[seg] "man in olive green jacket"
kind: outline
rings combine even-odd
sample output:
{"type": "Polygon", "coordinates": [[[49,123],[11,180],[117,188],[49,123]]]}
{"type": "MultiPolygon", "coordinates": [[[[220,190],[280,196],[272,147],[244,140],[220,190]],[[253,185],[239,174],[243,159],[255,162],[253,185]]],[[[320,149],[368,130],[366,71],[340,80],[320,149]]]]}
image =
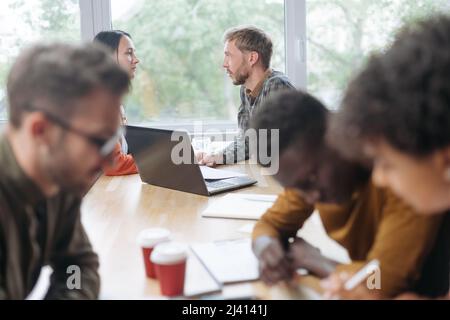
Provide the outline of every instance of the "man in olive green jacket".
{"type": "Polygon", "coordinates": [[[120,110],[121,100],[129,85],[128,77],[109,56],[104,50],[91,45],[81,47],[59,44],[34,46],[21,54],[12,68],[8,78],[9,121],[5,132],[0,138],[0,299],[25,299],[35,286],[43,266],[49,265],[53,270],[46,299],[94,299],[98,297],[100,284],[98,269],[99,263],[80,221],[80,206],[82,198],[98,177],[104,164],[110,162],[110,155],[120,136],[120,110]]]}

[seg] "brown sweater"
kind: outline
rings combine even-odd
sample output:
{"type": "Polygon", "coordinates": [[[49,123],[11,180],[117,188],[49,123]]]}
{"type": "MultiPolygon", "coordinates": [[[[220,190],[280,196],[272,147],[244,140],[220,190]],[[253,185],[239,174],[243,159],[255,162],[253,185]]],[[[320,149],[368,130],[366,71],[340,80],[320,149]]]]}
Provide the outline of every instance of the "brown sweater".
{"type": "Polygon", "coordinates": [[[272,208],[267,211],[256,225],[253,232],[253,240],[264,235],[284,239],[294,237],[307,218],[317,209],[328,235],[346,248],[353,262],[349,265],[339,265],[338,270],[356,271],[369,261],[376,258],[380,261],[381,281],[381,291],[384,295],[393,296],[407,290],[413,289],[421,275],[421,271],[426,259],[434,245],[441,222],[442,217],[418,215],[391,192],[385,189],[377,188],[370,182],[353,194],[352,198],[348,203],[341,205],[317,204],[313,206],[307,205],[298,192],[288,188],[278,198],[272,208]]]}
{"type": "Polygon", "coordinates": [[[25,174],[18,164],[11,148],[6,138],[0,136],[0,299],[25,299],[32,290],[36,283],[43,266],[50,265],[53,270],[46,299],[93,299],[98,297],[100,282],[98,271],[98,257],[93,251],[80,219],[80,207],[81,199],[74,195],[63,192],[49,199],[44,197],[40,190],[25,174]],[[78,274],[71,266],[79,266],[79,283],[75,278],[78,274]]]}

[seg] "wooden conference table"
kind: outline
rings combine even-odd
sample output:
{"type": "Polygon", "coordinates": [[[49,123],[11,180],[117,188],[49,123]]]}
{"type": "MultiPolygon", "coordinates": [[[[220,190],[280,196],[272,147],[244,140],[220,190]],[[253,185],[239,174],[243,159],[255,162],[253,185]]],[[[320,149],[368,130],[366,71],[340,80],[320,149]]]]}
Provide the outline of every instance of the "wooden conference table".
{"type": "MultiPolygon", "coordinates": [[[[201,217],[201,212],[212,202],[222,196],[206,197],[162,188],[142,183],[139,175],[118,177],[101,177],[86,196],[82,206],[82,217],[83,223],[93,245],[100,258],[100,273],[102,281],[101,299],[161,299],[158,281],[145,278],[142,255],[136,239],[142,229],[154,227],[164,227],[172,232],[174,240],[188,244],[203,242],[250,237],[249,233],[245,234],[238,230],[251,221],[243,220],[208,218],[201,217]]],[[[305,298],[302,292],[284,284],[271,288],[267,287],[259,281],[236,286],[228,286],[233,290],[252,291],[252,295],[265,299],[305,298]]],[[[268,194],[278,194],[282,189],[272,177],[263,175],[261,169],[255,165],[245,164],[232,166],[232,170],[245,172],[259,181],[255,186],[234,191],[233,192],[268,194]]],[[[186,276],[192,284],[200,284],[206,280],[204,270],[198,262],[191,261],[192,267],[188,268],[186,276]]],[[[317,287],[317,281],[311,277],[299,277],[300,288],[306,283],[306,287],[317,287]]],[[[313,225],[308,232],[313,238],[322,232],[313,225]]]]}

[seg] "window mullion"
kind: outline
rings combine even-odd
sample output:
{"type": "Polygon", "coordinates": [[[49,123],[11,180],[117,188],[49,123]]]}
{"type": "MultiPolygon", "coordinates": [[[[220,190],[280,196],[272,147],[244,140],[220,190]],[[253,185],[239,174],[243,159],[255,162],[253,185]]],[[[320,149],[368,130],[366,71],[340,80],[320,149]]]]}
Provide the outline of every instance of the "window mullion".
{"type": "Polygon", "coordinates": [[[307,88],[307,76],[306,53],[306,0],[285,0],[285,33],[286,55],[286,72],[288,76],[295,85],[297,87],[305,89],[307,88]]]}
{"type": "Polygon", "coordinates": [[[109,30],[112,28],[111,17],[111,7],[110,0],[79,0],[81,21],[81,37],[83,41],[91,41],[99,31],[109,30]]]}

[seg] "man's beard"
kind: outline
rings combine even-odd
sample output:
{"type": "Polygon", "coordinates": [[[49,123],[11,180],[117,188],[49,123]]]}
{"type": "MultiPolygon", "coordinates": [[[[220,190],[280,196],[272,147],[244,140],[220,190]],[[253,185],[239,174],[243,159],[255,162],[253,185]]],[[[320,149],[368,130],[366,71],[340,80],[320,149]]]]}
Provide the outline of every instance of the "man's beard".
{"type": "MultiPolygon", "coordinates": [[[[93,180],[93,182],[88,184],[81,179],[79,179],[79,175],[74,174],[74,169],[77,164],[66,157],[71,152],[66,152],[62,143],[51,147],[50,158],[45,163],[42,169],[46,171],[52,182],[57,185],[62,192],[67,192],[82,197],[88,192],[97,179],[93,180]]],[[[100,177],[101,172],[99,172],[100,177]]]]}
{"type": "Polygon", "coordinates": [[[233,84],[237,86],[239,85],[243,85],[248,78],[248,74],[238,74],[234,80],[233,79],[233,84]]]}
{"type": "Polygon", "coordinates": [[[233,84],[236,85],[243,85],[249,77],[249,73],[246,69],[244,64],[242,64],[238,69],[235,74],[235,79],[233,80],[233,84]]]}
{"type": "Polygon", "coordinates": [[[61,191],[77,195],[77,196],[81,197],[85,196],[101,175],[103,173],[100,171],[98,172],[96,177],[88,183],[83,182],[85,181],[77,180],[74,176],[70,174],[70,167],[68,171],[67,167],[58,171],[54,170],[52,176],[53,181],[60,186],[61,191]]]}

